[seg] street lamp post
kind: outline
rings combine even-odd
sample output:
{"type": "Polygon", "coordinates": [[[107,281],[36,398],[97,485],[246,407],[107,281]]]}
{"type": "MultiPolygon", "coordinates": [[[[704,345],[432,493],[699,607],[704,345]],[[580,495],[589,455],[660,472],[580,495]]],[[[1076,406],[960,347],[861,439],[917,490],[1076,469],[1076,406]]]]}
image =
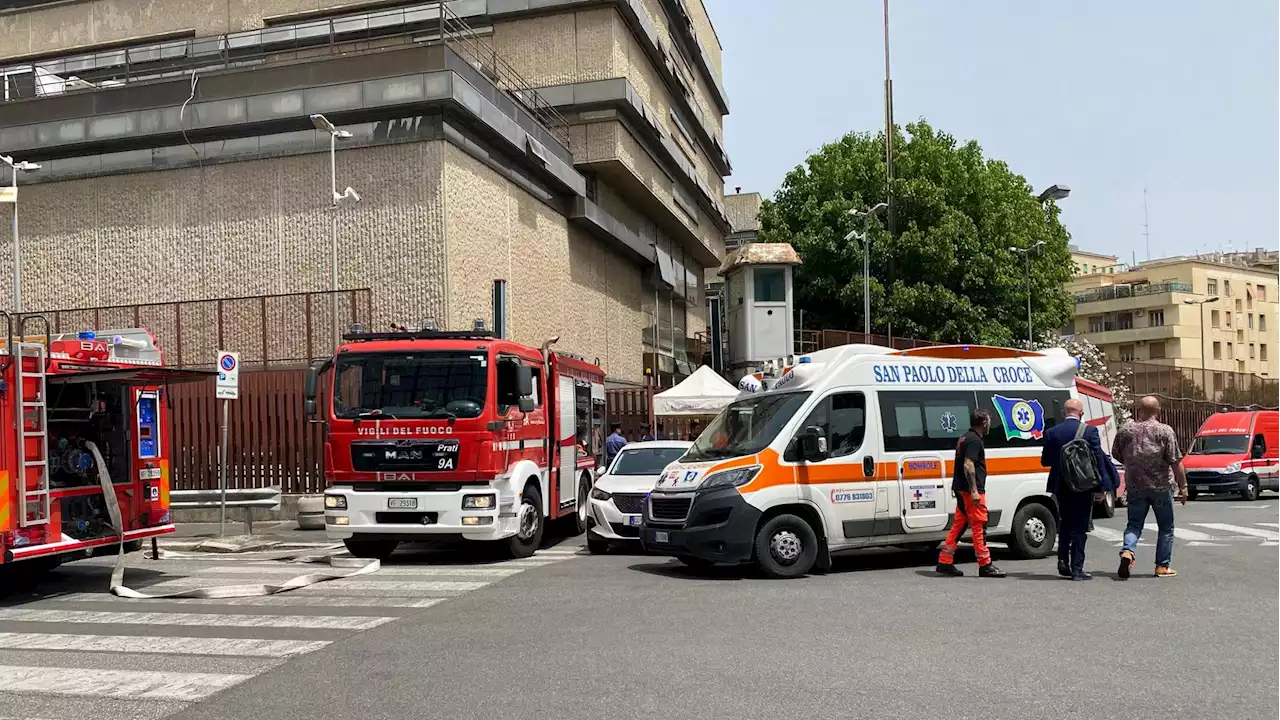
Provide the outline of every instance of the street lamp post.
{"type": "Polygon", "coordinates": [[[336,177],[336,140],[341,139],[349,139],[353,135],[348,131],[339,129],[322,114],[314,114],[309,117],[316,129],[330,134],[331,199],[331,308],[335,349],[341,342],[341,327],[339,321],[339,288],[338,206],[348,201],[359,202],[361,197],[349,185],[342,194],[338,192],[336,177]]]}
{"type": "Polygon", "coordinates": [[[1054,184],[1038,195],[1038,199],[1042,206],[1046,206],[1050,200],[1056,201],[1064,199],[1069,196],[1071,191],[1070,186],[1054,184]]]}
{"type": "MultiPolygon", "coordinates": [[[[863,279],[864,301],[864,342],[868,342],[871,331],[871,311],[869,287],[869,264],[870,244],[864,224],[863,232],[859,234],[856,229],[850,231],[845,237],[846,242],[855,239],[859,240],[863,247],[864,261],[864,275],[863,279]]],[[[851,210],[847,213],[855,218],[864,216],[868,217],[879,214],[888,209],[888,204],[883,202],[866,211],[851,210]]]]}
{"type": "Polygon", "coordinates": [[[1201,382],[1205,383],[1204,373],[1207,365],[1206,338],[1204,316],[1204,305],[1214,303],[1220,299],[1217,295],[1196,300],[1190,299],[1184,299],[1184,303],[1190,305],[1198,305],[1200,312],[1200,325],[1202,340],[1202,373],[1201,382]]]}
{"type": "Polygon", "coordinates": [[[21,284],[21,248],[19,240],[17,202],[17,178],[19,171],[28,172],[38,170],[41,165],[25,161],[16,161],[10,156],[0,154],[0,159],[12,169],[12,183],[9,201],[13,204],[12,213],[13,271],[13,312],[22,313],[21,284]]]}
{"type": "Polygon", "coordinates": [[[1037,242],[1027,248],[1008,247],[1011,252],[1023,254],[1025,261],[1027,308],[1028,336],[1028,349],[1030,349],[1033,342],[1032,307],[1032,293],[1030,273],[1030,261],[1031,253],[1046,243],[1042,240],[1037,242]]]}

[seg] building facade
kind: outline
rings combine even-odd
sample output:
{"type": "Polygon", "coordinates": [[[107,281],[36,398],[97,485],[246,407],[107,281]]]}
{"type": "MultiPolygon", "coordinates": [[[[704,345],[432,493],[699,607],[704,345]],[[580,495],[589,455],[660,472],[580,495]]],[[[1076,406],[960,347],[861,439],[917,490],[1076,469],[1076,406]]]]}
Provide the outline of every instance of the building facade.
{"type": "MultiPolygon", "coordinates": [[[[411,323],[430,316],[448,329],[469,329],[477,319],[492,324],[494,281],[506,283],[508,336],[531,345],[559,335],[559,347],[598,360],[615,380],[637,382],[648,372],[688,368],[688,339],[705,328],[704,271],[723,260],[729,227],[721,179],[731,171],[723,145],[723,117],[727,113],[718,40],[701,0],[455,0],[447,3],[332,0],[46,0],[9,0],[0,18],[0,55],[7,101],[0,104],[0,148],[42,168],[18,178],[24,310],[33,311],[331,290],[332,237],[336,225],[338,287],[371,289],[374,324],[411,323]],[[337,141],[336,184],[355,188],[362,201],[330,207],[330,132],[316,129],[309,116],[319,112],[351,136],[337,141]]],[[[0,273],[0,297],[10,298],[11,279],[0,273]]],[[[13,251],[6,233],[0,252],[13,251]]]]}
{"type": "Polygon", "coordinates": [[[1228,379],[1225,373],[1238,373],[1274,379],[1280,376],[1276,343],[1280,306],[1277,302],[1278,274],[1272,270],[1204,258],[1188,257],[1152,261],[1122,272],[1077,277],[1068,287],[1075,297],[1076,314],[1070,331],[1095,343],[1113,361],[1145,363],[1206,371],[1189,377],[1204,377],[1205,390],[1222,390],[1228,379]]]}
{"type": "Polygon", "coordinates": [[[1072,244],[1069,248],[1071,255],[1071,260],[1075,276],[1098,274],[1112,274],[1123,270],[1124,266],[1120,263],[1117,256],[1095,253],[1083,250],[1072,244]]]}

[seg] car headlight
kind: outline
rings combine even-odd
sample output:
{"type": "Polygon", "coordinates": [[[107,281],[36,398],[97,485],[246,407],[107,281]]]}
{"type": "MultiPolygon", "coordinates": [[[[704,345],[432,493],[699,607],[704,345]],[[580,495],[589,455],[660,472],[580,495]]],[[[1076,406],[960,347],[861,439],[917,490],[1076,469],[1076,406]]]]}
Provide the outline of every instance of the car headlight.
{"type": "Polygon", "coordinates": [[[755,465],[745,467],[735,468],[713,473],[707,476],[699,486],[699,490],[705,490],[724,487],[740,487],[750,482],[760,473],[762,466],[755,465]]]}
{"type": "Polygon", "coordinates": [[[495,496],[488,494],[480,495],[467,495],[463,497],[462,506],[463,509],[473,509],[486,510],[494,508],[495,504],[495,496]]]}
{"type": "Polygon", "coordinates": [[[1234,473],[1240,471],[1242,467],[1242,461],[1236,461],[1231,463],[1226,466],[1226,473],[1234,473]]]}
{"type": "Polygon", "coordinates": [[[324,505],[326,509],[336,509],[343,510],[347,509],[347,502],[345,496],[339,495],[327,495],[324,496],[324,505]]]}
{"type": "Polygon", "coordinates": [[[593,499],[603,501],[607,501],[611,499],[611,493],[602,490],[596,487],[593,487],[590,494],[593,499]]]}

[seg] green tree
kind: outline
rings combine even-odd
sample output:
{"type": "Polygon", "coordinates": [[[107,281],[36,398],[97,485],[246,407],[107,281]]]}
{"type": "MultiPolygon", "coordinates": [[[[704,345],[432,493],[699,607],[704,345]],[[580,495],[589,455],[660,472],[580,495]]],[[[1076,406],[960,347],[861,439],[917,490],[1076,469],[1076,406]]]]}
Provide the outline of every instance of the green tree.
{"type": "Polygon", "coordinates": [[[1072,301],[1063,288],[1072,275],[1067,233],[1052,206],[1046,216],[1027,181],[999,161],[985,158],[976,141],[962,144],[922,121],[906,126],[906,136],[895,138],[895,176],[893,186],[894,234],[890,237],[883,218],[866,221],[849,216],[849,210],[863,210],[885,200],[884,134],[851,133],[826,146],[788,174],[774,199],[765,203],[762,213],[762,241],[792,243],[803,260],[794,278],[798,305],[817,327],[862,330],[862,249],[856,241],[844,241],[845,234],[866,222],[871,244],[872,331],[884,333],[891,322],[893,335],[947,342],[965,342],[1007,346],[1027,337],[1025,264],[1022,256],[1008,248],[1026,248],[1043,241],[1030,262],[1035,336],[1064,327],[1073,314],[1072,301]]]}

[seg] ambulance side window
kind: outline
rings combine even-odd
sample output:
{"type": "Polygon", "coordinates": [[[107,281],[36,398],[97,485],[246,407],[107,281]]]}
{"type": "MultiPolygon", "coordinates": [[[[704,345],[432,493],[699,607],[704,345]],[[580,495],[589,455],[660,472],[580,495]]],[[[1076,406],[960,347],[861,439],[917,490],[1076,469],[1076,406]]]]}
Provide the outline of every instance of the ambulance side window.
{"type": "Polygon", "coordinates": [[[980,407],[991,414],[991,427],[985,443],[988,448],[1042,446],[1044,432],[1063,420],[1063,406],[1070,397],[1070,392],[1064,391],[1016,391],[998,392],[984,391],[979,394],[980,407]]]}
{"type": "MultiPolygon", "coordinates": [[[[829,458],[843,457],[854,453],[862,446],[865,435],[865,414],[866,402],[864,394],[860,392],[848,392],[835,394],[822,400],[799,427],[801,429],[813,426],[820,427],[828,441],[829,458]]],[[[794,445],[789,447],[783,460],[794,461],[796,453],[794,445]]]]}
{"type": "Polygon", "coordinates": [[[888,391],[880,393],[881,416],[886,452],[946,451],[954,449],[958,438],[968,429],[970,415],[975,403],[975,395],[971,392],[951,392],[888,391]]]}

